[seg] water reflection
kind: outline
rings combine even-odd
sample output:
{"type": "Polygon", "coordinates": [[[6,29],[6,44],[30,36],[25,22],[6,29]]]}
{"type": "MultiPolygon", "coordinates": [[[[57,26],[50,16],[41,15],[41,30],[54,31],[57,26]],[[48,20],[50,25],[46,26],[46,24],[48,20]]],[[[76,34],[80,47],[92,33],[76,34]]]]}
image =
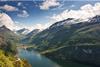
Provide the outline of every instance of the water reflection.
{"type": "Polygon", "coordinates": [[[60,66],[47,58],[43,56],[42,56],[38,53],[32,50],[33,51],[29,51],[22,49],[18,49],[20,58],[26,59],[32,66],[33,67],[62,67],[60,66]]]}

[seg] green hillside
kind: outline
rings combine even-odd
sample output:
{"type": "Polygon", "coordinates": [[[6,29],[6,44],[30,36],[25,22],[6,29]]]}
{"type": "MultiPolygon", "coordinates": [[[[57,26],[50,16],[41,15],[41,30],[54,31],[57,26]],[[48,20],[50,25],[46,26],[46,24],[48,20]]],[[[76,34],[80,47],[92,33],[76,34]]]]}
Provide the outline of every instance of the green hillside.
{"type": "Polygon", "coordinates": [[[0,67],[31,67],[30,63],[29,65],[27,61],[20,59],[19,60],[17,56],[16,58],[17,51],[16,47],[16,43],[18,43],[18,38],[17,40],[16,34],[15,34],[4,26],[0,27],[0,67]]]}
{"type": "Polygon", "coordinates": [[[90,64],[94,66],[94,67],[96,66],[100,66],[100,62],[99,59],[100,61],[99,55],[100,57],[100,52],[97,51],[100,51],[100,22],[100,16],[96,16],[92,18],[89,21],[81,22],[74,24],[67,24],[69,23],[63,24],[63,23],[67,21],[69,21],[69,19],[62,21],[56,23],[52,25],[47,29],[42,31],[42,32],[39,33],[35,36],[30,39],[28,39],[31,45],[32,44],[36,46],[38,47],[36,48],[32,48],[44,55],[56,62],[60,64],[64,67],[68,66],[67,65],[67,63],[73,63],[90,64]]]}

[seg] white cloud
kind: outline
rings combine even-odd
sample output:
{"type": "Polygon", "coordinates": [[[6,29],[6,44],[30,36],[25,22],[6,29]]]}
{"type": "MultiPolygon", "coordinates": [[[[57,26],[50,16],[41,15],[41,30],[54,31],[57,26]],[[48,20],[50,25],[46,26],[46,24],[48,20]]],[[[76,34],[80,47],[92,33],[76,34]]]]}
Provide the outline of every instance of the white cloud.
{"type": "Polygon", "coordinates": [[[50,26],[56,21],[50,20],[48,21],[50,22],[44,23],[38,23],[28,26],[25,27],[31,31],[34,29],[40,29],[41,31],[47,28],[49,28],[49,26],[50,26]]]}
{"type": "Polygon", "coordinates": [[[8,15],[4,13],[0,13],[0,26],[4,25],[11,30],[16,30],[20,28],[17,24],[16,26],[16,24],[10,17],[9,15],[8,17],[8,15]]]}
{"type": "Polygon", "coordinates": [[[0,6],[0,9],[3,9],[7,11],[18,11],[18,8],[14,7],[15,6],[7,5],[7,4],[3,6],[0,6]]]}
{"type": "Polygon", "coordinates": [[[44,25],[40,24],[36,24],[27,28],[30,30],[37,29],[41,29],[42,30],[44,25]]]}
{"type": "Polygon", "coordinates": [[[18,2],[17,5],[18,6],[23,7],[21,8],[26,9],[25,5],[21,2],[18,2]]]}
{"type": "Polygon", "coordinates": [[[27,27],[31,32],[33,29],[38,29],[42,30],[47,28],[49,26],[48,22],[47,24],[41,24],[40,23],[27,27]]]}
{"type": "Polygon", "coordinates": [[[59,6],[61,4],[56,0],[45,0],[42,4],[41,6],[40,4],[40,9],[45,10],[47,10],[51,7],[59,6]]]}
{"type": "Polygon", "coordinates": [[[27,11],[26,10],[22,10],[21,13],[17,14],[17,16],[22,17],[28,17],[29,15],[27,11]]]}
{"type": "Polygon", "coordinates": [[[14,22],[15,28],[15,30],[19,30],[20,29],[25,28],[27,27],[20,22],[16,21],[14,22]]]}
{"type": "Polygon", "coordinates": [[[16,21],[14,22],[11,18],[10,16],[5,13],[0,13],[0,28],[3,24],[4,25],[11,30],[14,30],[12,31],[17,30],[24,28],[29,29],[31,31],[34,29],[38,29],[42,30],[48,27],[49,25],[49,23],[44,24],[40,24],[40,23],[29,26],[28,26],[16,21]]]}
{"type": "Polygon", "coordinates": [[[51,17],[50,18],[57,21],[63,20],[69,18],[82,19],[86,19],[92,17],[96,15],[100,15],[100,3],[95,3],[95,5],[87,4],[82,6],[82,8],[81,6],[79,10],[67,10],[67,9],[60,13],[61,14],[55,15],[55,14],[51,17]]]}
{"type": "Polygon", "coordinates": [[[65,9],[64,5],[64,1],[61,1],[60,5],[58,7],[51,9],[54,10],[61,10],[65,9]]]}
{"type": "Polygon", "coordinates": [[[20,6],[23,4],[20,2],[19,1],[17,5],[20,6]]]}
{"type": "Polygon", "coordinates": [[[3,24],[4,25],[11,30],[14,30],[12,31],[17,30],[24,28],[29,29],[31,31],[34,29],[38,29],[42,30],[48,27],[50,25],[48,23],[44,24],[36,24],[29,26],[28,26],[16,21],[14,22],[11,18],[10,16],[5,13],[0,13],[0,28],[3,24]]]}
{"type": "Polygon", "coordinates": [[[71,8],[75,7],[75,5],[70,5],[71,8]]]}

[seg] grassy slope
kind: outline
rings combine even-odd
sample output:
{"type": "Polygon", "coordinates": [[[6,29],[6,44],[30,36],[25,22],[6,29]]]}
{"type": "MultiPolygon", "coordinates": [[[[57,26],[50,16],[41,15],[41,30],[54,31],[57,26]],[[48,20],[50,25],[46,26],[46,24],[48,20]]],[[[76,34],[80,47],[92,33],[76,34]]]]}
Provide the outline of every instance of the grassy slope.
{"type": "Polygon", "coordinates": [[[18,59],[19,58],[15,57],[17,49],[16,48],[16,43],[18,42],[16,36],[13,32],[6,28],[2,29],[4,30],[0,29],[0,67],[31,67],[30,63],[29,65],[27,61],[20,59],[22,60],[18,60],[18,59]]]}
{"type": "Polygon", "coordinates": [[[2,50],[0,50],[0,67],[30,67],[32,66],[28,64],[27,61],[23,60],[21,60],[17,61],[17,57],[16,59],[13,55],[6,56],[4,51],[2,50]]]}

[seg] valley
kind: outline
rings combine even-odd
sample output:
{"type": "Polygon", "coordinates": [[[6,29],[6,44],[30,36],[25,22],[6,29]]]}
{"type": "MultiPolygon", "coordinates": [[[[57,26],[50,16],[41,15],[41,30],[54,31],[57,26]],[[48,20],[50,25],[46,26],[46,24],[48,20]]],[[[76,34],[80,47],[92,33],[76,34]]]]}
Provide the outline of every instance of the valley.
{"type": "Polygon", "coordinates": [[[8,1],[9,0],[3,1],[0,0],[0,67],[100,67],[100,1],[65,1],[53,0],[37,1],[31,0],[33,1],[12,1],[14,0],[8,1]]]}
{"type": "MultiPolygon", "coordinates": [[[[65,25],[59,25],[65,22],[67,23],[68,22],[72,22],[70,21],[74,19],[67,19],[63,21],[60,21],[54,24],[47,29],[44,30],[36,35],[32,38],[28,39],[29,41],[27,42],[30,44],[32,44],[38,47],[36,48],[28,48],[29,50],[33,50],[32,49],[39,52],[41,54],[60,64],[64,67],[67,67],[65,66],[69,65],[69,67],[71,67],[70,63],[70,62],[73,63],[73,67],[75,62],[76,67],[78,63],[84,65],[82,66],[87,65],[87,67],[88,67],[89,64],[90,66],[91,67],[100,66],[99,61],[99,48],[100,41],[99,37],[100,31],[99,25],[100,26],[99,20],[100,22],[100,16],[96,16],[92,18],[88,21],[75,24],[67,25],[63,24],[65,25]]],[[[27,39],[23,39],[26,40],[27,40],[27,39]]]]}

